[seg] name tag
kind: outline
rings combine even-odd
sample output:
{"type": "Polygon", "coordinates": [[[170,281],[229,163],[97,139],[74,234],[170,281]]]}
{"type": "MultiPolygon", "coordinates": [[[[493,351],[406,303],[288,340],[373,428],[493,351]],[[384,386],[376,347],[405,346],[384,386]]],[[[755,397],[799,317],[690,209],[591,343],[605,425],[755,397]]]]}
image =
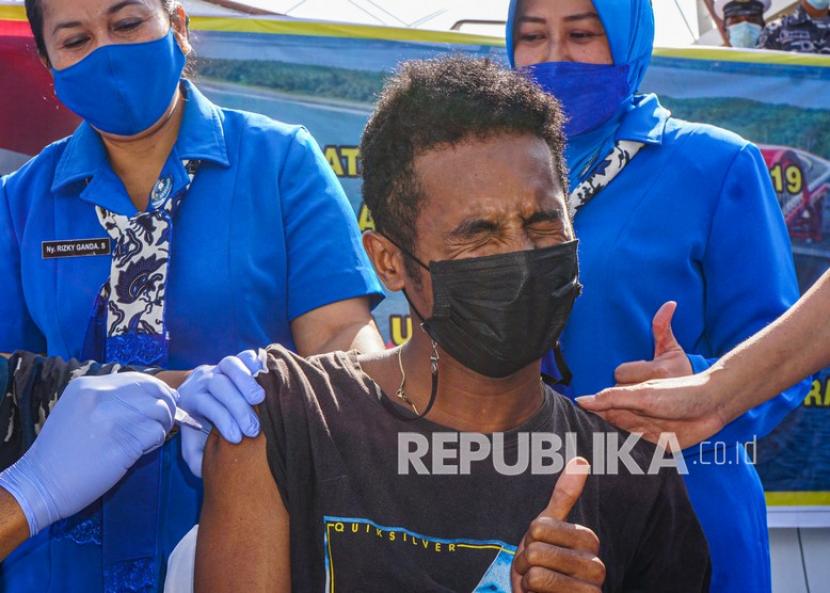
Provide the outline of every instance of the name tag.
{"type": "Polygon", "coordinates": [[[96,256],[111,255],[111,240],[108,238],[94,238],[92,239],[86,239],[63,241],[44,241],[42,244],[42,259],[77,257],[96,256]]]}

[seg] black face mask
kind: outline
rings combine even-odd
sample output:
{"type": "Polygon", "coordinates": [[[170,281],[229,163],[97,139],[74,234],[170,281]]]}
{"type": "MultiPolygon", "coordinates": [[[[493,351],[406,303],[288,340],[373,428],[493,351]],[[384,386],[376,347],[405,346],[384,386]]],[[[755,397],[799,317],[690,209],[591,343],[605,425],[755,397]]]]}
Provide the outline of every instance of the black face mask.
{"type": "Polygon", "coordinates": [[[488,377],[501,378],[513,374],[544,355],[557,341],[568,319],[575,299],[581,292],[578,276],[577,240],[552,247],[483,257],[431,262],[428,267],[412,254],[403,251],[430,273],[433,287],[433,310],[430,319],[424,319],[413,305],[413,310],[422,320],[424,329],[445,351],[466,367],[488,377]]]}

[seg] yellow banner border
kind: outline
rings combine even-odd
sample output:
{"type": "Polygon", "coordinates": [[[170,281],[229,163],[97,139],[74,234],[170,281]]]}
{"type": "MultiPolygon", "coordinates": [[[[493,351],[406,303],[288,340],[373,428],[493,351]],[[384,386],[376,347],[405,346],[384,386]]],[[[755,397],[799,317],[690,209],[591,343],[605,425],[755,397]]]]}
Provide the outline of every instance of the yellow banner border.
{"type": "Polygon", "coordinates": [[[24,6],[0,5],[0,20],[27,20],[24,6]]]}
{"type": "Polygon", "coordinates": [[[776,492],[765,492],[766,503],[770,507],[792,507],[823,506],[830,507],[830,491],[780,491],[776,492]]]}
{"type": "MultiPolygon", "coordinates": [[[[195,31],[209,31],[364,39],[409,42],[504,47],[504,38],[449,31],[436,31],[369,25],[302,20],[249,17],[205,17],[193,17],[191,24],[195,31]]],[[[820,55],[710,47],[688,47],[684,48],[655,48],[654,56],[660,58],[677,58],[694,60],[795,66],[830,67],[830,56],[820,55]]],[[[0,5],[0,19],[11,20],[26,20],[25,8],[21,6],[0,5]]]]}
{"type": "MultiPolygon", "coordinates": [[[[405,28],[319,21],[252,17],[220,17],[196,16],[191,19],[191,26],[194,31],[209,31],[327,37],[365,39],[462,45],[504,46],[504,40],[498,37],[479,35],[450,31],[435,31],[405,28]]],[[[0,5],[0,20],[27,21],[24,6],[0,5]]]]}
{"type": "Polygon", "coordinates": [[[436,31],[369,25],[304,20],[270,19],[243,17],[192,17],[191,27],[196,31],[215,31],[329,37],[446,44],[504,47],[504,40],[497,37],[470,34],[451,31],[436,31]]]}
{"type": "Polygon", "coordinates": [[[761,64],[770,64],[790,66],[801,66],[824,67],[830,68],[830,56],[814,54],[760,50],[739,50],[731,48],[713,47],[689,47],[687,48],[655,48],[654,53],[655,57],[727,62],[761,64]]]}

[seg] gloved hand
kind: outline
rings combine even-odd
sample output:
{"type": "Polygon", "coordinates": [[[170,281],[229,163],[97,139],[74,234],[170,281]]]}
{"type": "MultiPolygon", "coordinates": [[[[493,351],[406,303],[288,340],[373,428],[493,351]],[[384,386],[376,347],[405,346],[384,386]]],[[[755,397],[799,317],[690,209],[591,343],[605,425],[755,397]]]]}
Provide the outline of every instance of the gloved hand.
{"type": "MultiPolygon", "coordinates": [[[[256,351],[250,350],[237,355],[226,357],[216,366],[205,365],[196,368],[178,390],[180,397],[178,405],[208,430],[215,426],[225,440],[238,445],[244,436],[254,438],[259,434],[260,428],[259,420],[252,406],[262,403],[265,398],[264,389],[254,380],[254,375],[262,369],[256,351]]],[[[183,456],[191,471],[197,478],[202,476],[202,461],[208,434],[188,426],[181,425],[183,456]]]]}
{"type": "Polygon", "coordinates": [[[48,418],[32,446],[20,460],[0,474],[0,485],[18,501],[28,521],[32,536],[56,521],[74,515],[110,490],[143,455],[161,446],[173,425],[176,406],[176,393],[165,384],[151,376],[138,373],[123,373],[101,376],[79,378],[70,382],[48,418]]]}

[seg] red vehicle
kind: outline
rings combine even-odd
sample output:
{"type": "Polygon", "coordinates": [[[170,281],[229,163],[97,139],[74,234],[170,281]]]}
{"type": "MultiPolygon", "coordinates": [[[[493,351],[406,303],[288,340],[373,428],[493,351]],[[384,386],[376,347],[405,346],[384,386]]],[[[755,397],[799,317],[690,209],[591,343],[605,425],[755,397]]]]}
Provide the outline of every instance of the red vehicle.
{"type": "Polygon", "coordinates": [[[49,143],[72,133],[79,122],[78,118],[59,103],[54,96],[51,77],[46,68],[39,62],[28,21],[0,20],[0,87],[3,91],[0,95],[0,175],[13,171],[49,143]]]}
{"type": "Polygon", "coordinates": [[[795,148],[779,146],[761,146],[762,152],[769,170],[788,227],[792,238],[810,242],[820,242],[823,237],[824,208],[825,200],[830,194],[830,162],[808,152],[795,148]]]}

